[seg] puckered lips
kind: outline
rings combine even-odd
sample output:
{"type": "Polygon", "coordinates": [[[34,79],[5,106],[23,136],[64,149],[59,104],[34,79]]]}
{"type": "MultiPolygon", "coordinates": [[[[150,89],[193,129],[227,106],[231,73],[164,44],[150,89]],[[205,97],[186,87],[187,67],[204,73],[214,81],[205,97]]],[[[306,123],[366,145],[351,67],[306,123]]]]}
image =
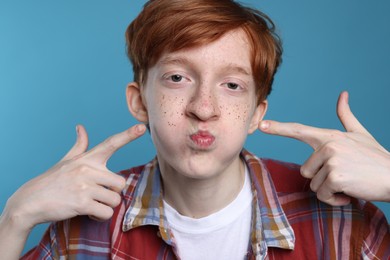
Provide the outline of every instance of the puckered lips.
{"type": "Polygon", "coordinates": [[[213,145],[215,141],[215,136],[210,133],[211,132],[205,131],[199,130],[199,131],[195,133],[190,135],[190,138],[195,146],[195,148],[202,149],[200,150],[205,150],[210,149],[213,145]]]}

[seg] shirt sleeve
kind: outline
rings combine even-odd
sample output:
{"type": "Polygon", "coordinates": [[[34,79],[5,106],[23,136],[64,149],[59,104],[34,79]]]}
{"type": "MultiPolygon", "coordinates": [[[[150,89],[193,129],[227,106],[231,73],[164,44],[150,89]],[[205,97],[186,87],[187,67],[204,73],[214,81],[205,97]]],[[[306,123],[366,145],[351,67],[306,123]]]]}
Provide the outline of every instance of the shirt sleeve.
{"type": "Polygon", "coordinates": [[[52,259],[60,259],[60,257],[66,255],[67,249],[66,237],[67,231],[66,227],[69,226],[69,221],[63,221],[57,222],[51,224],[43,235],[42,239],[38,245],[29,251],[23,256],[21,258],[22,260],[45,259],[49,260],[52,259]]]}
{"type": "Polygon", "coordinates": [[[92,219],[87,216],[77,216],[77,217],[51,224],[42,239],[38,246],[29,251],[26,255],[21,258],[30,260],[35,259],[72,259],[77,257],[77,259],[110,259],[111,245],[110,226],[111,220],[103,221],[97,221],[92,219]]]}
{"type": "Polygon", "coordinates": [[[362,259],[390,259],[390,227],[383,212],[371,203],[367,203],[364,205],[365,219],[365,223],[368,223],[365,227],[364,234],[364,238],[362,248],[362,259]]]}

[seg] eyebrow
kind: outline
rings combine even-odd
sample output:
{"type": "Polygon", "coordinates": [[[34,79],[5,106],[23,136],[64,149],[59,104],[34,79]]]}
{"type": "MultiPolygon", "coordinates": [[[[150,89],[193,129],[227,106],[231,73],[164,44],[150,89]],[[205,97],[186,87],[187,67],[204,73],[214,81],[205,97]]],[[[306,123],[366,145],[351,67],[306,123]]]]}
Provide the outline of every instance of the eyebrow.
{"type": "Polygon", "coordinates": [[[250,70],[248,68],[240,66],[236,64],[230,64],[228,65],[223,69],[229,72],[235,72],[237,73],[246,75],[251,76],[250,70]]]}
{"type": "Polygon", "coordinates": [[[160,64],[165,65],[187,65],[192,63],[187,59],[182,57],[173,57],[169,56],[159,61],[160,64]]]}
{"type": "MultiPolygon", "coordinates": [[[[191,61],[186,58],[182,57],[175,57],[169,56],[159,61],[160,64],[165,65],[191,65],[192,63],[191,61]]],[[[238,65],[239,64],[230,63],[221,69],[225,72],[230,72],[237,73],[249,76],[253,75],[250,73],[251,69],[249,68],[238,65]]]]}

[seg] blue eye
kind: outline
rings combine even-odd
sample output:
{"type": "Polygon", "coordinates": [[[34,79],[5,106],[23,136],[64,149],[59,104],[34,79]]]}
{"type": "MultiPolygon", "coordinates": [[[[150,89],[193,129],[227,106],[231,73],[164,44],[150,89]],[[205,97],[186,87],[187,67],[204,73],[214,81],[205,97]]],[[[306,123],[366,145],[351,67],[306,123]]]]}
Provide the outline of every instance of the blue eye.
{"type": "Polygon", "coordinates": [[[170,79],[174,82],[178,82],[182,81],[183,77],[180,75],[177,74],[170,76],[170,79]]]}

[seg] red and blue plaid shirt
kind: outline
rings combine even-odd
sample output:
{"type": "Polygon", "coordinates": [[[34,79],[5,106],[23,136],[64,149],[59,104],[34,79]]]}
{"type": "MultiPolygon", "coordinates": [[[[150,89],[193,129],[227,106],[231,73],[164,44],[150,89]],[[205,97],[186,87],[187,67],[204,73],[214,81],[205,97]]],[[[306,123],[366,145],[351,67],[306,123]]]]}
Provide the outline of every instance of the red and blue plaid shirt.
{"type": "MultiPolygon", "coordinates": [[[[301,177],[298,165],[266,159],[261,160],[243,149],[241,155],[246,163],[250,173],[253,197],[251,238],[247,258],[252,259],[390,259],[390,233],[389,226],[383,213],[371,203],[354,199],[350,205],[341,207],[333,207],[319,201],[309,187],[310,180],[301,177]]],[[[123,192],[122,202],[116,209],[112,218],[104,222],[97,222],[84,215],[50,225],[40,244],[25,255],[22,259],[91,259],[95,260],[108,259],[178,259],[180,250],[175,245],[175,241],[167,222],[163,207],[161,178],[156,158],[148,164],[120,172],[127,180],[127,185],[123,192]]]]}

